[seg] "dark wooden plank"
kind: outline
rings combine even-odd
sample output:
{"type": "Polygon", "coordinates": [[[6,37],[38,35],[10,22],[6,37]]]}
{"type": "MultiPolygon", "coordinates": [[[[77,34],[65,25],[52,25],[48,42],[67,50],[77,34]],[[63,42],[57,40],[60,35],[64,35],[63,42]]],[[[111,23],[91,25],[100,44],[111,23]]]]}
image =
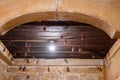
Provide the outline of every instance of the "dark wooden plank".
{"type": "MultiPolygon", "coordinates": [[[[91,54],[85,55],[85,54],[81,54],[80,56],[79,54],[74,54],[72,53],[68,55],[68,54],[59,54],[59,53],[44,53],[44,54],[36,54],[34,53],[34,54],[29,54],[27,57],[29,58],[32,58],[35,57],[35,58],[81,58],[82,59],[84,58],[84,59],[86,58],[89,59],[89,58],[91,59],[92,57],[91,54]],[[35,56],[36,55],[36,56],[35,56]]],[[[15,58],[24,58],[26,56],[22,55],[19,53],[19,55],[18,56],[14,56],[15,58]],[[19,56],[19,57],[18,57],[19,56]]]]}
{"type": "Polygon", "coordinates": [[[86,26],[90,24],[87,24],[73,21],[39,21],[41,22],[35,21],[37,22],[33,22],[24,24],[22,25],[48,25],[49,26],[54,25],[52,26],[59,25],[57,26],[63,25],[61,26],[65,25],[64,26],[68,25],[75,26],[80,26],[78,25],[86,26]]]}
{"type": "MultiPolygon", "coordinates": [[[[100,40],[67,40],[66,44],[65,43],[65,41],[63,40],[59,41],[57,41],[53,44],[57,45],[71,45],[71,46],[74,45],[109,45],[114,43],[114,41],[109,41],[111,40],[106,41],[102,42],[104,41],[101,42],[100,40]]],[[[16,45],[21,46],[19,45],[24,46],[25,46],[26,42],[30,45],[28,46],[41,45],[49,45],[49,43],[50,45],[49,40],[39,40],[41,41],[37,40],[39,41],[35,40],[36,41],[32,40],[29,42],[28,40],[28,42],[25,40],[13,41],[15,40],[11,41],[6,41],[2,40],[3,42],[4,43],[8,45],[16,45]]]]}
{"type": "MultiPolygon", "coordinates": [[[[27,57],[27,58],[33,58],[34,57],[34,58],[79,58],[79,59],[93,59],[92,55],[93,56],[93,54],[91,53],[90,54],[70,53],[69,54],[68,53],[29,53],[28,56],[26,56],[26,57],[24,56],[24,53],[21,52],[16,54],[16,55],[13,55],[15,58],[26,58],[27,57]],[[17,55],[17,56],[16,56],[17,55]]],[[[100,55],[96,55],[96,54],[94,54],[94,59],[101,59],[105,57],[103,55],[100,54],[100,55]]]]}

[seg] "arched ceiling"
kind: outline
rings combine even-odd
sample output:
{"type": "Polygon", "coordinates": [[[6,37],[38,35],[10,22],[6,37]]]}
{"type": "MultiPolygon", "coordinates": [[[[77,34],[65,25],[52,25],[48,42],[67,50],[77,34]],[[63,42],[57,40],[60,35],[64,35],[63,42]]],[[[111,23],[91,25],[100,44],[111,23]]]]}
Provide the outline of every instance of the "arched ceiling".
{"type": "Polygon", "coordinates": [[[120,10],[119,5],[120,5],[118,0],[103,1],[99,1],[93,0],[92,1],[80,0],[76,1],[72,0],[36,0],[21,0],[23,1],[17,0],[2,0],[0,4],[1,9],[0,14],[0,34],[3,35],[11,29],[18,25],[29,22],[33,21],[50,20],[69,20],[81,22],[87,23],[95,26],[107,33],[111,38],[119,38],[120,32],[119,24],[120,20],[118,17],[119,17],[120,10]],[[112,9],[112,13],[111,11],[112,9]],[[113,15],[114,13],[114,17],[113,15]]]}

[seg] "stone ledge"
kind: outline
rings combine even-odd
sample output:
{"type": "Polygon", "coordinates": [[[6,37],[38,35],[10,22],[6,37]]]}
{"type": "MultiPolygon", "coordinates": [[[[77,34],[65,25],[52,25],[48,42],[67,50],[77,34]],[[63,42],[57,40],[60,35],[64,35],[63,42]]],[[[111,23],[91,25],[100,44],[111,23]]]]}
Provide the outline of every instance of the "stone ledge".
{"type": "Polygon", "coordinates": [[[73,66],[71,65],[76,66],[103,66],[103,59],[28,59],[28,61],[25,59],[14,59],[13,61],[13,65],[12,66],[26,65],[31,66],[36,66],[34,65],[39,66],[57,66],[55,65],[60,66],[73,66]]]}

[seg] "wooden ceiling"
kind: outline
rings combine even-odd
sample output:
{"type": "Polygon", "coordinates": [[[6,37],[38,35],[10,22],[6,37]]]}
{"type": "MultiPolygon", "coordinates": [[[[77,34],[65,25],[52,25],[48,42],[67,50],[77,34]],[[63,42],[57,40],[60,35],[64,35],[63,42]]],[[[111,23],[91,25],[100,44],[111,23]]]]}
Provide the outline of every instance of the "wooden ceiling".
{"type": "Polygon", "coordinates": [[[14,58],[34,58],[32,57],[39,58],[73,58],[90,59],[101,59],[105,57],[108,51],[114,43],[117,40],[114,40],[110,39],[108,35],[99,29],[96,28],[90,25],[78,22],[68,21],[42,21],[40,22],[33,22],[25,24],[18,26],[11,30],[3,36],[0,37],[0,39],[5,45],[12,54],[14,58]],[[49,51],[48,46],[49,46],[51,41],[54,41],[54,45],[56,46],[56,50],[53,52],[49,51]]]}

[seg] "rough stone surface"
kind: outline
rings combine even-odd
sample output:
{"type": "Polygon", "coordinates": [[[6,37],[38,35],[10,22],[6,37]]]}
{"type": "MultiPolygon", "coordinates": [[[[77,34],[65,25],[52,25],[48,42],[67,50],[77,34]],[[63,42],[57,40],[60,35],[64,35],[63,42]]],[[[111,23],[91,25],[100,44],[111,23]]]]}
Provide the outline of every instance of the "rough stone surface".
{"type": "Polygon", "coordinates": [[[0,58],[0,80],[7,80],[7,76],[8,78],[7,73],[7,66],[0,58]]]}
{"type": "Polygon", "coordinates": [[[69,66],[73,65],[86,66],[95,66],[93,65],[102,66],[103,64],[103,59],[28,59],[28,61],[25,60],[27,59],[15,59],[11,62],[13,62],[13,66],[20,65],[24,65],[35,66],[36,65],[43,66],[41,65],[45,66],[49,66],[49,65],[53,66],[57,65],[58,66],[65,66],[63,65],[69,66]]]}
{"type": "Polygon", "coordinates": [[[120,40],[118,40],[113,46],[110,51],[106,58],[105,62],[106,64],[105,63],[106,69],[106,73],[105,71],[106,76],[106,80],[120,80],[120,40]]]}
{"type": "Polygon", "coordinates": [[[9,80],[19,80],[24,79],[22,80],[27,80],[27,76],[29,76],[30,80],[103,80],[104,76],[103,78],[103,60],[101,59],[91,60],[93,59],[38,59],[40,60],[36,59],[29,59],[29,63],[27,63],[25,59],[14,59],[13,62],[14,63],[13,66],[9,66],[8,70],[8,74],[9,80]],[[22,69],[25,68],[24,70],[22,69]]]}
{"type": "Polygon", "coordinates": [[[101,66],[26,66],[26,70],[22,71],[23,70],[20,70],[18,66],[11,66],[10,68],[9,66],[8,72],[9,72],[8,74],[9,80],[27,80],[27,76],[29,75],[29,79],[32,80],[103,80],[103,67],[101,66]],[[48,69],[49,67],[49,71],[48,69]]]}
{"type": "Polygon", "coordinates": [[[12,55],[9,51],[0,40],[0,59],[2,59],[2,61],[3,61],[9,65],[13,64],[12,63],[11,61],[13,57],[12,56],[12,55]]]}

